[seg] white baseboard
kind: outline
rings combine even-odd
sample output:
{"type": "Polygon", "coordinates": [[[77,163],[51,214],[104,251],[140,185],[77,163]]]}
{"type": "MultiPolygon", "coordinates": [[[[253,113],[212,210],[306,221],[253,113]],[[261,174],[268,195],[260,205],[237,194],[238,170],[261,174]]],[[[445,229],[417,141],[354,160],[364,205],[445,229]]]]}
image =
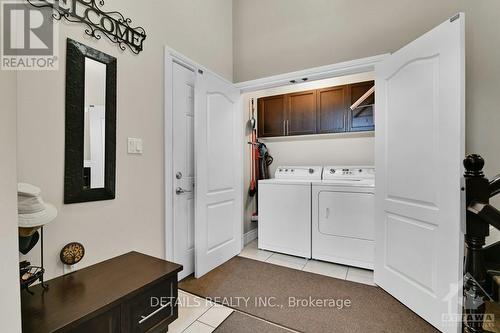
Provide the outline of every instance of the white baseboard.
{"type": "Polygon", "coordinates": [[[254,229],[253,229],[244,234],[244,245],[246,245],[253,241],[253,240],[257,239],[258,235],[258,229],[256,228],[254,229]]]}

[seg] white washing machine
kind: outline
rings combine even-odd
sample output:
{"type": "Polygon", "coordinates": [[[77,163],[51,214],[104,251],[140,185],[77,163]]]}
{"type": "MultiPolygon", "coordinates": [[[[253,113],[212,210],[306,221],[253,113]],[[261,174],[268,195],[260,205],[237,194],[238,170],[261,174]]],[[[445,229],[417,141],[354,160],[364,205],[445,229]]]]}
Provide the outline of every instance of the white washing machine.
{"type": "Polygon", "coordinates": [[[371,167],[328,167],[323,168],[323,176],[321,181],[312,182],[312,258],[320,260],[364,268],[373,269],[374,265],[375,177],[375,169],[371,167]]]}
{"type": "Polygon", "coordinates": [[[260,180],[258,184],[259,206],[258,235],[258,245],[260,249],[283,253],[306,258],[311,258],[311,189],[313,181],[320,181],[322,176],[322,167],[314,166],[310,167],[286,166],[277,168],[274,179],[260,180]]]}

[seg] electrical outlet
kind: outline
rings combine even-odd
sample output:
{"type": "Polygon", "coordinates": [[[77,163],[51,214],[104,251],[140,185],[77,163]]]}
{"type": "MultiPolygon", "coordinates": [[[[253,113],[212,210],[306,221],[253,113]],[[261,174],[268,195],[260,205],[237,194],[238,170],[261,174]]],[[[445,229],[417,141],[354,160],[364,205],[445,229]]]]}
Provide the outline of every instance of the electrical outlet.
{"type": "Polygon", "coordinates": [[[75,264],[73,265],[63,265],[63,274],[67,274],[77,270],[77,265],[79,264],[75,264]]]}

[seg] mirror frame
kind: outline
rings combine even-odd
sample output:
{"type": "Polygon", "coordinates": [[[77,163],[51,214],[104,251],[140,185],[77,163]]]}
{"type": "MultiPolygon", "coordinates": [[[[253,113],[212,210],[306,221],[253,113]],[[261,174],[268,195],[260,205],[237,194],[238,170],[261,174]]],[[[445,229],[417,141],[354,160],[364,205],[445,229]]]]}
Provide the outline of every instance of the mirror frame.
{"type": "Polygon", "coordinates": [[[67,43],[66,66],[66,104],[65,135],[65,165],[64,188],[64,204],[115,199],[116,164],[116,93],[117,85],[116,81],[117,67],[117,62],[116,58],[68,38],[67,43]],[[105,128],[105,173],[104,188],[84,189],[84,180],[83,176],[84,164],[84,144],[85,80],[85,61],[87,57],[106,65],[105,128]]]}

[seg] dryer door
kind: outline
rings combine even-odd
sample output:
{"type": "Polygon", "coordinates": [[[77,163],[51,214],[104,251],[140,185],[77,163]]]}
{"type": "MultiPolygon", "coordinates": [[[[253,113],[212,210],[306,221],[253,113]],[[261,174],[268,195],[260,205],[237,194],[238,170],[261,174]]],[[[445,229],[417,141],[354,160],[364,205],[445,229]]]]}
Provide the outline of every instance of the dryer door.
{"type": "Polygon", "coordinates": [[[318,228],[320,233],[329,236],[336,236],[370,240],[374,240],[374,193],[359,193],[331,191],[320,191],[318,206],[319,204],[318,228]]]}

